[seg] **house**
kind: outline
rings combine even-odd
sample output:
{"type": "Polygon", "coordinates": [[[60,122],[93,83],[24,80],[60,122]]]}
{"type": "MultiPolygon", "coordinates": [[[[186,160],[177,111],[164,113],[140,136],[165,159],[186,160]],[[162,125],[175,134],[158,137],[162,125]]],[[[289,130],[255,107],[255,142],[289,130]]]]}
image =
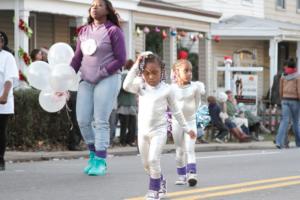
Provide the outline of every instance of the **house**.
{"type": "MultiPolygon", "coordinates": [[[[112,2],[117,11],[120,16],[122,27],[125,34],[128,58],[135,58],[136,53],[149,49],[153,45],[149,37],[157,39],[160,46],[154,46],[160,53],[167,66],[167,78],[169,73],[170,67],[177,58],[177,37],[171,34],[172,31],[181,31],[199,33],[204,35],[208,35],[211,23],[217,23],[221,15],[219,12],[206,11],[202,9],[194,9],[160,1],[140,0],[114,0],[112,2]],[[145,29],[150,31],[139,31],[145,29]],[[155,32],[157,34],[150,34],[155,32]]],[[[43,47],[48,48],[53,44],[57,42],[65,42],[74,45],[73,39],[77,27],[86,23],[90,1],[82,0],[2,0],[0,3],[0,27],[7,32],[10,42],[10,47],[15,49],[16,55],[20,46],[27,52],[35,48],[43,47]],[[13,17],[17,22],[20,18],[31,27],[33,32],[31,39],[23,32],[19,30],[18,24],[13,25],[13,17]]],[[[206,51],[205,43],[200,41],[197,45],[199,50],[198,57],[204,61],[198,62],[205,67],[205,58],[209,55],[206,51]]],[[[24,68],[24,62],[16,56],[21,69],[24,68]]]]}
{"type": "Polygon", "coordinates": [[[211,55],[208,59],[209,64],[206,69],[201,69],[202,74],[203,73],[213,81],[207,82],[209,92],[213,94],[225,88],[224,71],[218,71],[219,67],[224,66],[224,56],[233,56],[233,65],[247,67],[254,70],[258,67],[262,67],[264,72],[258,72],[258,94],[259,98],[266,95],[273,82],[273,77],[277,72],[282,70],[283,66],[285,60],[291,57],[298,59],[298,67],[300,70],[300,1],[298,0],[210,0],[212,1],[198,0],[183,1],[177,0],[165,0],[179,5],[223,13],[219,23],[213,24],[210,32],[212,36],[217,35],[222,39],[219,43],[208,42],[207,46],[211,55]]]}

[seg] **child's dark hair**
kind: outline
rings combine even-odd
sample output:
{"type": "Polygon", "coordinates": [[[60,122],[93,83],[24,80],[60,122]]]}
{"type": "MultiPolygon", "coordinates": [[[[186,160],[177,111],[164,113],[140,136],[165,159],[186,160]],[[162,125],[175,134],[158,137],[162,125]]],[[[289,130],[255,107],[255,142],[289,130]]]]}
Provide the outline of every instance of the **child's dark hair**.
{"type": "Polygon", "coordinates": [[[158,55],[153,53],[150,53],[144,56],[143,57],[140,63],[139,64],[139,69],[142,74],[144,70],[148,63],[158,63],[159,67],[160,65],[161,71],[161,80],[165,80],[165,65],[158,55]]]}
{"type": "Polygon", "coordinates": [[[30,57],[32,61],[35,61],[36,59],[37,54],[42,51],[39,49],[33,49],[30,54],[30,57]]]}
{"type": "MultiPolygon", "coordinates": [[[[112,2],[111,4],[110,0],[103,0],[103,1],[105,4],[107,11],[108,11],[107,18],[109,20],[114,24],[120,28],[121,28],[120,22],[119,20],[119,16],[116,11],[113,7],[112,2]]],[[[92,18],[90,14],[91,8],[90,6],[89,11],[88,24],[89,24],[93,23],[94,19],[92,18]]]]}
{"type": "Polygon", "coordinates": [[[3,42],[3,44],[4,44],[2,49],[7,51],[12,52],[8,47],[8,38],[5,32],[1,31],[0,32],[0,38],[3,42]]]}

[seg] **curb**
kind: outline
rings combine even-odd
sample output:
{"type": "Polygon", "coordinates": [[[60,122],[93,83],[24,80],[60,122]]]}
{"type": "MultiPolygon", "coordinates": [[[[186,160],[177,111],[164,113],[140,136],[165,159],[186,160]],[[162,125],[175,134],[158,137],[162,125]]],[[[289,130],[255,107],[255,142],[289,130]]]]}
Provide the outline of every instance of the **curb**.
{"type": "MultiPolygon", "coordinates": [[[[88,151],[70,151],[48,152],[19,152],[7,151],[5,158],[7,162],[22,162],[39,161],[43,161],[61,159],[73,159],[88,158],[88,151]]],[[[258,144],[260,143],[250,143],[245,146],[245,143],[217,144],[197,144],[195,148],[195,152],[206,152],[225,151],[248,150],[267,150],[276,149],[274,145],[270,142],[271,143],[258,144]]],[[[122,147],[124,148],[108,149],[108,156],[133,156],[138,154],[137,147],[122,147]]],[[[163,151],[163,154],[174,153],[175,151],[174,145],[166,145],[163,151]]]]}

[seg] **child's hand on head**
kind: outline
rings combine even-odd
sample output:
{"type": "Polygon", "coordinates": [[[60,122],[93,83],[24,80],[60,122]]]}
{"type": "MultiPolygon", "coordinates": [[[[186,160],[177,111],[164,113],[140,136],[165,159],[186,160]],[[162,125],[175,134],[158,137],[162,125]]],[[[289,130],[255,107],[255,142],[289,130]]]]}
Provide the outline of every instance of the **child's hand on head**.
{"type": "Polygon", "coordinates": [[[138,65],[141,61],[143,58],[144,57],[140,54],[137,58],[135,62],[136,65],[138,65]]]}
{"type": "Polygon", "coordinates": [[[190,130],[188,133],[191,139],[195,139],[197,135],[196,134],[193,130],[190,130]]]}

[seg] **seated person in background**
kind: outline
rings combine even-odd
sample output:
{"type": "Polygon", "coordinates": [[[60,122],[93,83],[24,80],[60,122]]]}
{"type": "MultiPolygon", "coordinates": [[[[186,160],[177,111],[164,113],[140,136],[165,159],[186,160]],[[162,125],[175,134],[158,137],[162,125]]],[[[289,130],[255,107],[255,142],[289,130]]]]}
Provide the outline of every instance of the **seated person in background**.
{"type": "Polygon", "coordinates": [[[37,61],[43,61],[43,55],[41,50],[39,49],[33,49],[30,54],[30,57],[32,62],[37,61]]]}
{"type": "Polygon", "coordinates": [[[258,134],[260,130],[262,133],[269,134],[272,132],[269,130],[263,125],[261,117],[254,115],[251,111],[246,109],[245,105],[243,103],[239,103],[237,106],[240,112],[243,113],[244,117],[248,119],[249,129],[252,134],[257,140],[260,138],[258,134]]]}
{"type": "Polygon", "coordinates": [[[237,127],[235,123],[234,123],[228,118],[227,117],[225,112],[222,112],[221,107],[217,104],[216,99],[214,96],[208,96],[207,100],[209,104],[208,109],[209,107],[209,114],[211,118],[211,121],[212,125],[216,127],[219,131],[218,135],[216,137],[216,141],[219,142],[223,142],[224,138],[228,133],[230,131],[239,141],[240,142],[248,142],[250,138],[249,136],[248,136],[239,129],[237,127]]]}
{"type": "MultiPolygon", "coordinates": [[[[227,108],[227,112],[230,117],[237,118],[237,122],[238,121],[241,119],[247,119],[247,127],[249,127],[249,131],[251,132],[252,137],[256,140],[258,140],[258,135],[259,131],[264,132],[262,133],[270,134],[270,131],[264,127],[264,126],[260,117],[254,115],[250,110],[246,110],[243,103],[243,109],[239,109],[237,105],[237,103],[233,96],[232,92],[229,89],[226,93],[228,97],[228,99],[226,102],[227,108]]],[[[245,130],[244,127],[243,130],[245,130]]]]}
{"type": "Polygon", "coordinates": [[[239,114],[236,108],[237,103],[230,90],[228,90],[225,92],[227,96],[226,107],[226,112],[228,115],[230,120],[236,124],[238,128],[239,128],[244,132],[249,135],[250,135],[250,132],[248,126],[248,119],[245,118],[240,115],[239,114]]]}

